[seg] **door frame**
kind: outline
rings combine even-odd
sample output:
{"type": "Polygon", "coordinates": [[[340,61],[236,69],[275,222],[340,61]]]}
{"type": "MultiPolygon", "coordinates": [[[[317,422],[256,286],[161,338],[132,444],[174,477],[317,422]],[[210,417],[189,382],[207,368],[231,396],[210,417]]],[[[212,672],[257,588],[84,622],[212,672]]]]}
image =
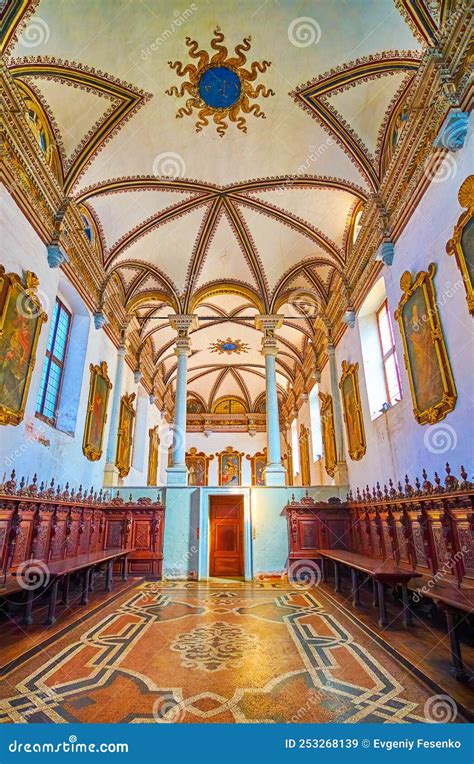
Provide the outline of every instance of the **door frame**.
{"type": "Polygon", "coordinates": [[[199,557],[198,580],[209,580],[210,562],[210,517],[211,497],[219,495],[235,495],[243,498],[243,542],[244,564],[244,581],[251,581],[253,577],[252,546],[252,534],[250,504],[250,488],[228,488],[224,487],[214,488],[202,487],[201,492],[199,527],[199,557]]]}
{"type": "Polygon", "coordinates": [[[227,578],[227,576],[218,576],[210,574],[211,566],[211,559],[212,551],[211,547],[212,541],[212,520],[211,518],[213,505],[217,499],[224,497],[227,499],[231,498],[235,499],[239,507],[238,526],[238,531],[240,535],[241,552],[240,555],[239,566],[241,571],[238,576],[229,576],[229,579],[234,579],[241,580],[245,575],[245,565],[244,542],[245,533],[244,528],[244,497],[240,494],[222,494],[218,495],[209,495],[209,543],[208,547],[209,561],[208,560],[210,577],[215,578],[227,578]]]}

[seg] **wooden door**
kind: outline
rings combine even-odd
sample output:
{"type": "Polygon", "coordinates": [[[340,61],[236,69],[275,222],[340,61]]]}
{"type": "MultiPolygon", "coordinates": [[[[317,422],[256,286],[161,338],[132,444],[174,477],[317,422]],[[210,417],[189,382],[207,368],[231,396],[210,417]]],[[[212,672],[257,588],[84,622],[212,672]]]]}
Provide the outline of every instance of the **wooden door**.
{"type": "Polygon", "coordinates": [[[242,577],[244,573],[243,532],[243,497],[230,495],[210,496],[210,576],[223,577],[242,577]]]}

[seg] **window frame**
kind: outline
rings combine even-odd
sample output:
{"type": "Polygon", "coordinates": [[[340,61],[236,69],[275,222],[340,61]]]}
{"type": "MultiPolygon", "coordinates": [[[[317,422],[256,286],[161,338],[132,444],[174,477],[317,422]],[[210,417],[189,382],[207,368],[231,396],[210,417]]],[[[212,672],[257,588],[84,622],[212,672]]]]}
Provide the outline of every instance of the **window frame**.
{"type": "Polygon", "coordinates": [[[44,365],[47,364],[44,387],[39,409],[37,400],[36,417],[55,427],[57,423],[59,406],[64,375],[64,371],[71,331],[73,314],[60,298],[56,297],[55,303],[58,307],[51,343],[49,343],[49,334],[42,371],[43,376],[44,365]],[[50,374],[52,362],[59,368],[59,381],[57,389],[57,393],[54,405],[54,416],[50,417],[44,414],[45,402],[50,374]],[[62,361],[48,349],[48,343],[54,350],[59,323],[62,309],[66,313],[68,320],[66,339],[64,346],[64,352],[62,361]]]}
{"type": "Polygon", "coordinates": [[[386,297],[375,313],[377,326],[377,330],[382,361],[383,373],[387,398],[387,402],[392,406],[402,400],[402,390],[400,373],[392,322],[388,305],[388,300],[386,297]],[[390,394],[388,378],[386,368],[386,361],[393,356],[394,356],[398,387],[398,399],[392,403],[390,394]],[[387,315],[389,331],[390,331],[391,345],[389,350],[384,353],[379,317],[383,311],[387,315]]]}

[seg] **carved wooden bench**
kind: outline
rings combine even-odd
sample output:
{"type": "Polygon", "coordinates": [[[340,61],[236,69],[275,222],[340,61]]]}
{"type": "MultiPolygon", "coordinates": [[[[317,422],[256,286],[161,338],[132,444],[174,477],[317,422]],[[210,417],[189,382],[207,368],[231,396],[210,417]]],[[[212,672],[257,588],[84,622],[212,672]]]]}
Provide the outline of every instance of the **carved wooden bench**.
{"type": "Polygon", "coordinates": [[[367,556],[343,550],[318,550],[322,563],[322,581],[326,580],[325,560],[331,560],[334,566],[335,592],[341,592],[340,565],[350,568],[351,573],[352,593],[352,601],[355,608],[360,606],[360,600],[358,574],[361,573],[371,578],[373,582],[374,600],[374,605],[379,605],[379,624],[382,628],[387,625],[387,618],[385,598],[385,585],[393,586],[400,585],[402,590],[403,610],[403,624],[406,629],[411,622],[411,614],[409,606],[408,584],[411,579],[421,577],[420,573],[401,568],[392,560],[384,560],[371,558],[367,556]]]}
{"type": "MultiPolygon", "coordinates": [[[[95,569],[106,565],[105,590],[111,592],[113,584],[113,564],[120,561],[123,581],[128,579],[127,560],[133,549],[114,548],[97,552],[81,554],[45,565],[45,590],[49,590],[49,603],[46,624],[53,624],[56,619],[56,610],[58,590],[60,583],[62,587],[62,602],[67,605],[69,601],[69,584],[71,575],[78,573],[83,573],[81,600],[79,604],[89,604],[89,592],[93,586],[93,577],[95,569]]],[[[22,624],[27,625],[33,623],[32,611],[35,594],[40,587],[31,586],[28,582],[28,566],[27,561],[22,568],[22,572],[11,576],[0,585],[0,598],[5,599],[14,594],[26,591],[22,624]]],[[[32,560],[32,569],[37,561],[32,560]]]]}

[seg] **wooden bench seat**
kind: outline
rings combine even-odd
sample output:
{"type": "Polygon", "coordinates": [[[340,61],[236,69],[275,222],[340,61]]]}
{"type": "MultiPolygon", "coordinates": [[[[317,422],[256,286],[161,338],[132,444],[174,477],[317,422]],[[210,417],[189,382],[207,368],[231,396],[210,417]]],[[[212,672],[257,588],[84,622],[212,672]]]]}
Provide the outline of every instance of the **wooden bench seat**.
{"type": "Polygon", "coordinates": [[[374,605],[379,604],[379,625],[384,626],[386,622],[384,591],[384,584],[401,585],[402,591],[404,619],[403,623],[406,628],[412,621],[409,604],[408,586],[420,596],[430,599],[445,613],[446,618],[453,665],[452,672],[456,679],[465,682],[469,681],[470,677],[463,662],[458,632],[460,623],[466,617],[462,614],[474,614],[474,587],[469,580],[460,587],[453,579],[439,583],[431,576],[409,569],[407,565],[400,566],[393,560],[376,559],[343,550],[318,550],[323,564],[323,580],[325,580],[324,560],[330,560],[334,563],[335,577],[335,590],[341,592],[339,564],[351,568],[353,605],[360,606],[358,587],[357,572],[370,576],[374,583],[374,605]],[[375,595],[375,583],[377,587],[377,599],[375,595]]]}
{"type": "Polygon", "coordinates": [[[466,615],[474,614],[474,587],[469,584],[461,587],[444,583],[428,586],[429,579],[426,584],[416,589],[420,596],[425,597],[433,601],[438,608],[444,612],[446,619],[452,659],[452,673],[458,681],[467,682],[472,678],[466,669],[462,656],[459,635],[459,628],[466,615]]]}
{"type": "MultiPolygon", "coordinates": [[[[105,564],[106,568],[105,590],[109,592],[112,590],[113,575],[113,564],[120,560],[123,580],[127,580],[127,557],[134,549],[113,548],[92,553],[87,553],[49,563],[44,565],[46,575],[45,590],[49,590],[49,602],[47,624],[53,624],[56,619],[56,610],[58,587],[62,584],[62,602],[67,605],[69,601],[69,584],[71,575],[83,572],[82,594],[80,604],[89,604],[89,592],[93,586],[93,574],[95,569],[105,564]]],[[[22,621],[23,625],[29,625],[33,622],[32,609],[35,595],[39,588],[31,587],[23,580],[21,575],[12,574],[0,587],[0,598],[6,598],[11,595],[26,590],[25,609],[22,621]]],[[[27,574],[29,568],[24,564],[23,574],[27,574]]],[[[31,561],[33,566],[35,561],[31,561]]]]}
{"type": "Polygon", "coordinates": [[[385,560],[373,558],[344,550],[333,550],[323,549],[318,552],[322,562],[322,577],[325,581],[326,575],[324,560],[331,560],[334,566],[335,586],[335,592],[341,592],[340,565],[346,566],[351,570],[352,590],[352,602],[355,607],[360,607],[360,600],[358,574],[362,573],[373,580],[374,604],[379,606],[379,624],[382,628],[388,624],[385,599],[385,585],[395,586],[400,585],[402,590],[403,608],[403,624],[406,629],[412,620],[409,605],[408,590],[407,586],[411,579],[421,577],[420,573],[398,566],[395,561],[389,559],[385,560]]]}

